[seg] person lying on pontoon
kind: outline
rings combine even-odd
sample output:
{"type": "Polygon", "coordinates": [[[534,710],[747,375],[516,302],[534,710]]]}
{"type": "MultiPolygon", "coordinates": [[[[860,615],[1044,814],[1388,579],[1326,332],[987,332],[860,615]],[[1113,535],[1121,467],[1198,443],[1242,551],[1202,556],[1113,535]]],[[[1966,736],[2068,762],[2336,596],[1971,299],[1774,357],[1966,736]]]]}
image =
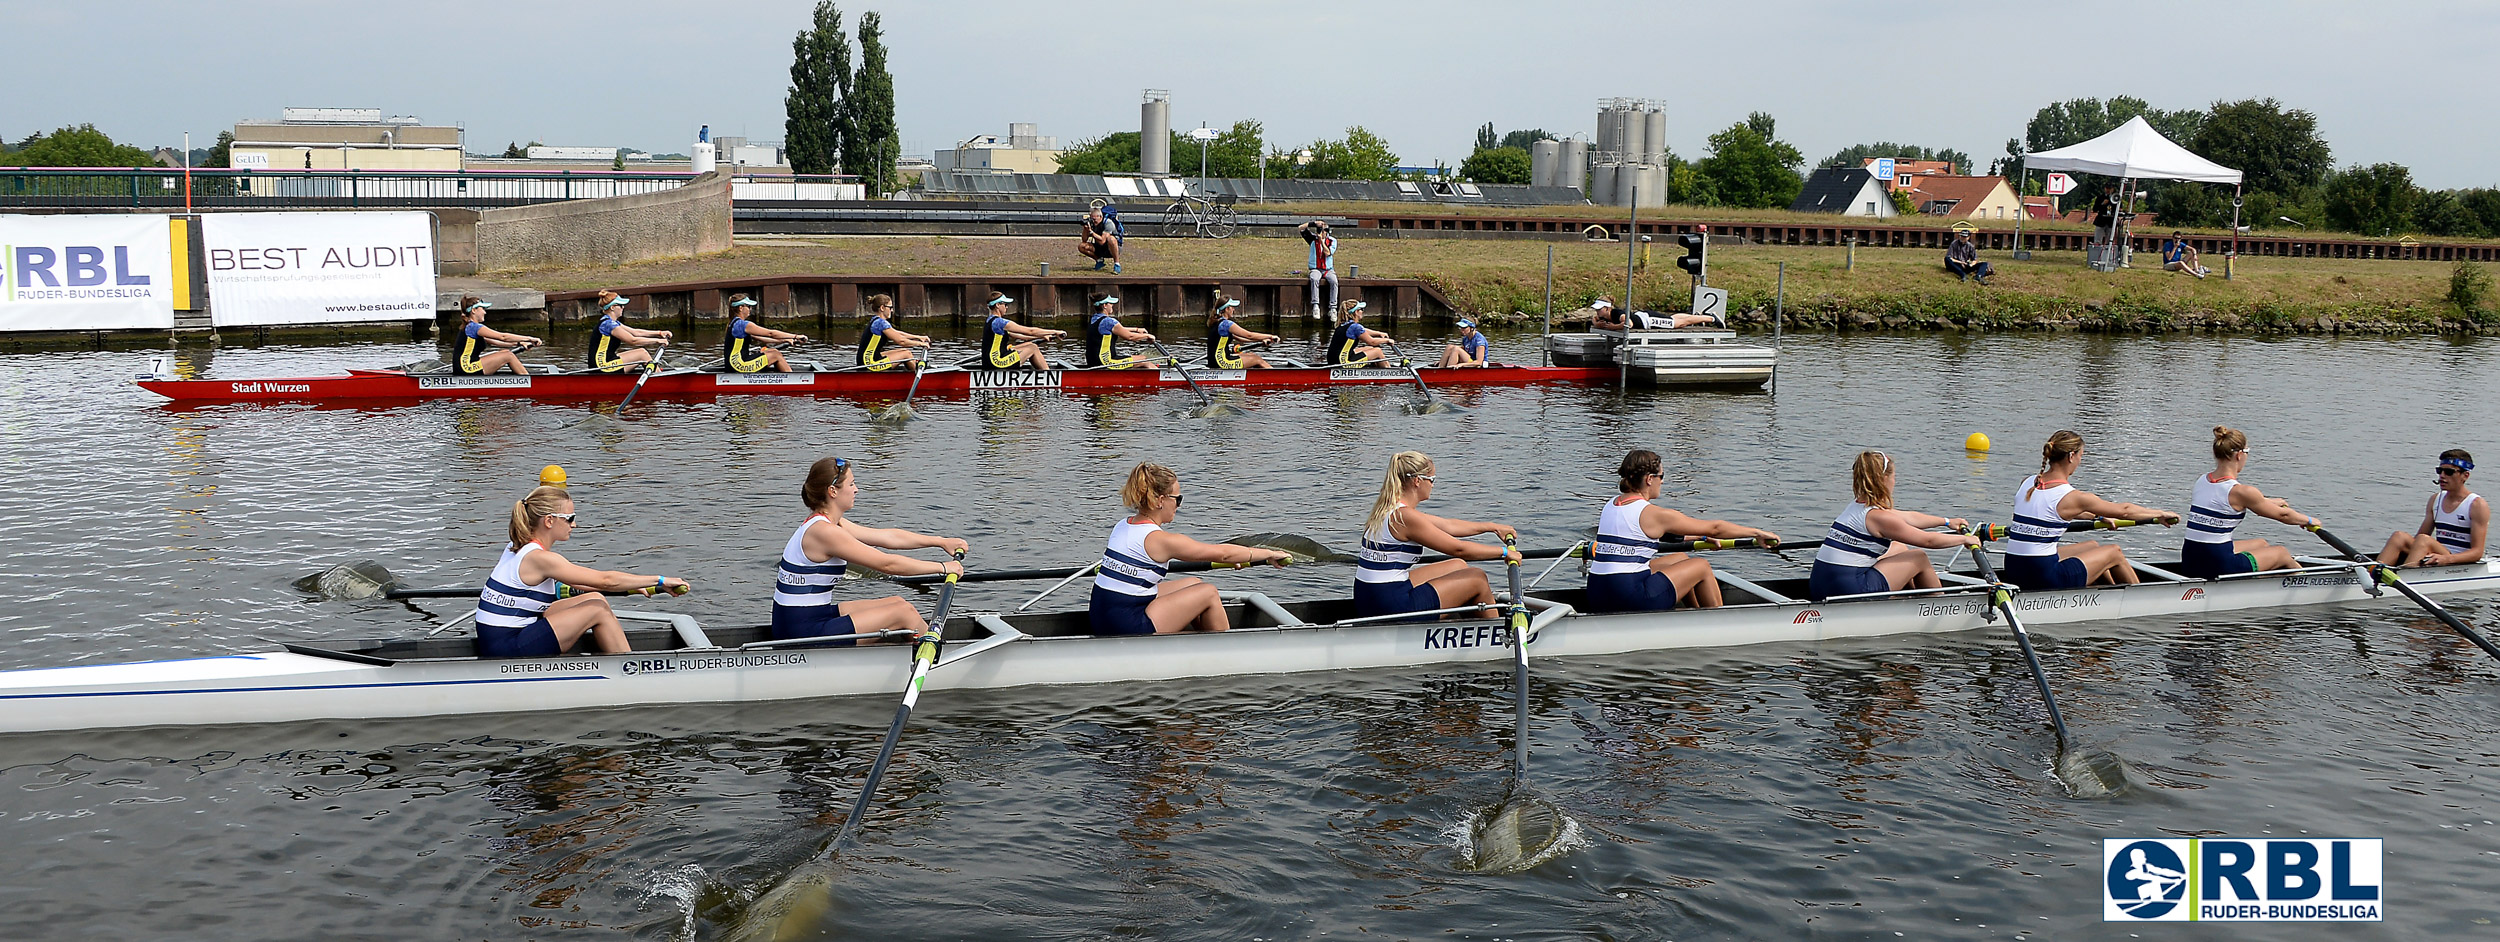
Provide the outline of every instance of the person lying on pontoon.
{"type": "Polygon", "coordinates": [[[1593,302],[1592,330],[1650,330],[1675,329],[1698,326],[1725,327],[1724,323],[1716,316],[1690,313],[1676,314],[1661,314],[1639,311],[1619,312],[1608,298],[1600,298],[1593,302]]]}

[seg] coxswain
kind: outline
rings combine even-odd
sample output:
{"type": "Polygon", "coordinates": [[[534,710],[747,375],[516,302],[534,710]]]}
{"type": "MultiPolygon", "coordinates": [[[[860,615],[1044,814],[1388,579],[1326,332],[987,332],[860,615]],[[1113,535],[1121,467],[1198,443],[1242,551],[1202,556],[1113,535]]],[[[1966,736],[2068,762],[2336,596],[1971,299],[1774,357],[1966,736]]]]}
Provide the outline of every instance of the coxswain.
{"type": "Polygon", "coordinates": [[[1166,580],[1170,561],[1285,565],[1291,556],[1276,550],[1235,545],[1203,543],[1168,529],[1183,499],[1175,472],[1159,464],[1141,463],[1131,471],[1120,493],[1130,514],[1112,527],[1094,582],[1089,608],[1092,631],[1098,635],[1134,635],[1174,633],[1189,629],[1223,631],[1229,628],[1228,616],[1216,586],[1196,577],[1166,580]]]}
{"type": "Polygon", "coordinates": [[[1381,345],[1393,342],[1389,335],[1363,327],[1360,321],[1363,312],[1367,305],[1358,299],[1344,302],[1339,324],[1331,331],[1326,360],[1329,365],[1370,365],[1384,360],[1387,354],[1381,345]]]}
{"type": "Polygon", "coordinates": [[[1472,319],[1460,318],[1455,323],[1461,333],[1457,341],[1445,346],[1437,366],[1444,368],[1489,366],[1489,340],[1479,331],[1472,319]]]}
{"type": "Polygon", "coordinates": [[[1767,547],[1777,547],[1780,538],[1770,531],[1723,521],[1694,518],[1656,503],[1663,484],[1662,459],[1653,451],[1640,449],[1629,452],[1618,465],[1619,495],[1603,505],[1591,549],[1586,601],[1591,612],[1667,611],[1680,607],[1715,608],[1724,600],[1710,563],[1683,552],[1659,553],[1661,542],[1678,542],[1695,537],[1752,538],[1767,547]]]}
{"type": "Polygon", "coordinates": [[[809,341],[806,335],[765,328],[751,322],[757,302],[746,293],[732,295],[730,302],[732,318],[727,330],[724,348],[724,359],[727,371],[739,373],[756,373],[769,369],[780,372],[792,372],[792,367],[784,352],[770,345],[809,341]]]}
{"type": "Polygon", "coordinates": [[[539,486],[513,505],[509,525],[509,543],[482,588],[474,617],[477,654],[482,657],[546,657],[572,652],[587,634],[591,653],[624,653],[630,650],[620,623],[601,592],[664,591],[682,595],[689,588],[683,579],[590,569],[570,562],[550,547],[572,536],[576,526],[576,505],[563,487],[539,486]],[[570,586],[571,596],[559,598],[560,589],[570,586]]]}
{"type": "Polygon", "coordinates": [[[1005,369],[1023,367],[1039,370],[1051,369],[1038,344],[1038,341],[1065,338],[1065,331],[1032,327],[1015,322],[1007,316],[1014,302],[1002,292],[994,292],[986,305],[988,316],[985,323],[986,343],[982,365],[989,369],[1005,369]]]}
{"type": "Polygon", "coordinates": [[[2174,524],[2181,518],[2175,512],[2110,501],[2077,489],[2070,482],[2080,462],[2084,441],[2076,431],[2059,430],[2043,444],[2041,472],[2026,478],[2017,490],[2005,549],[2004,578],[2031,591],[2081,588],[2093,584],[2136,584],[2140,579],[2119,544],[2090,541],[2062,544],[2068,521],[2099,517],[2174,524]]]}
{"type": "Polygon", "coordinates": [[[894,300],[889,294],[871,294],[866,300],[871,313],[860,337],[855,365],[873,371],[883,371],[914,361],[932,343],[929,337],[902,331],[893,324],[894,300]]]}
{"type": "Polygon", "coordinates": [[[1365,522],[1358,554],[1354,599],[1357,618],[1492,604],[1495,598],[1487,574],[1469,563],[1475,560],[1519,560],[1518,550],[1470,541],[1464,538],[1490,533],[1515,542],[1515,529],[1504,524],[1435,517],[1416,508],[1432,496],[1436,469],[1430,457],[1410,450],[1392,456],[1379,492],[1365,522]],[[1454,558],[1418,566],[1419,557],[1428,549],[1454,558]]]}
{"type": "Polygon", "coordinates": [[[1271,369],[1271,364],[1261,355],[1244,349],[1243,341],[1273,344],[1280,339],[1277,335],[1260,333],[1243,327],[1234,320],[1234,315],[1241,305],[1239,299],[1225,298],[1219,294],[1208,315],[1209,328],[1206,360],[1208,367],[1218,369],[1271,369]]]}
{"type": "Polygon", "coordinates": [[[460,299],[462,318],[457,350],[453,361],[454,371],[461,375],[485,375],[507,370],[527,376],[530,371],[517,355],[521,351],[544,342],[541,338],[496,330],[485,326],[484,319],[490,303],[474,296],[465,296],[460,299]]]}
{"type": "MultiPolygon", "coordinates": [[[[811,464],[800,494],[810,514],[790,536],[776,565],[770,636],[776,640],[943,628],[929,625],[914,604],[900,596],[834,602],[833,593],[851,563],[889,575],[961,574],[961,564],[955,560],[927,561],[885,551],[935,548],[959,555],[969,548],[963,539],[933,536],[902,529],[870,528],[845,517],[855,505],[858,488],[849,460],[832,456],[811,464]]],[[[846,646],[861,638],[826,642],[846,646]]]]}
{"type": "Polygon", "coordinates": [[[1084,321],[1086,366],[1093,368],[1126,369],[1157,362],[1154,358],[1120,356],[1115,342],[1154,342],[1158,340],[1151,332],[1122,325],[1115,314],[1120,298],[1108,293],[1094,297],[1091,312],[1084,321]]]}
{"type": "Polygon", "coordinates": [[[2292,509],[2284,499],[2267,497],[2258,488],[2238,480],[2248,461],[2247,440],[2245,433],[2222,425],[2213,427],[2214,470],[2194,481],[2181,554],[2180,574],[2209,579],[2232,574],[2302,567],[2290,549],[2263,539],[2233,539],[2237,527],[2249,512],[2301,528],[2315,525],[2315,519],[2292,509]]]}
{"type": "Polygon", "coordinates": [[[2490,515],[2488,503],[2467,488],[2474,463],[2469,453],[2459,448],[2441,452],[2434,470],[2439,490],[2432,495],[2422,522],[2414,533],[2394,533],[2377,559],[2381,564],[2406,567],[2454,565],[2478,562],[2484,557],[2490,515]]]}
{"type": "Polygon", "coordinates": [[[1883,452],[1863,451],[1854,460],[1850,477],[1853,500],[1833,522],[1815,556],[1808,583],[1808,596],[1818,602],[1832,597],[1940,587],[1941,583],[1926,550],[1980,546],[1981,538],[1969,533],[1966,520],[1899,509],[1894,504],[1896,477],[1893,459],[1883,452]],[[1955,533],[1931,532],[1949,526],[1955,533]]]}
{"type": "Polygon", "coordinates": [[[611,290],[601,290],[597,302],[599,317],[588,352],[587,362],[591,370],[602,372],[620,372],[639,364],[651,363],[652,354],[643,347],[663,347],[673,339],[673,333],[665,330],[646,330],[633,328],[622,323],[621,315],[629,300],[611,290]]]}

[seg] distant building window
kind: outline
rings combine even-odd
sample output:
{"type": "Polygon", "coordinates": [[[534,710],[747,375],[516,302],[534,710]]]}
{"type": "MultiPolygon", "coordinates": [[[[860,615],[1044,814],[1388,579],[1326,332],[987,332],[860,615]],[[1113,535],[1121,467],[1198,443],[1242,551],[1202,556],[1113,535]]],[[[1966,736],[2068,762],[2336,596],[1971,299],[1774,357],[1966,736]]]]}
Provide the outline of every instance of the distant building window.
{"type": "Polygon", "coordinates": [[[1876,202],[1869,200],[1866,204],[1865,215],[1872,216],[1878,215],[1876,202]]]}

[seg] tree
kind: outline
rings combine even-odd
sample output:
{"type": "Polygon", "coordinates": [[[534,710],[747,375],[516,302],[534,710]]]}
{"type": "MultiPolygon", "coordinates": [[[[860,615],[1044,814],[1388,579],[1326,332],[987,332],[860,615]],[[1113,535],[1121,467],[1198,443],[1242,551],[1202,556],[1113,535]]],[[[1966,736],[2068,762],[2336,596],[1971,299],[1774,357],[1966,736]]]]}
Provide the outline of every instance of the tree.
{"type": "Polygon", "coordinates": [[[508,141],[507,147],[500,157],[507,159],[526,159],[528,155],[526,149],[516,142],[508,141]]]}
{"type": "Polygon", "coordinates": [[[849,126],[841,145],[843,169],[861,176],[871,197],[882,197],[895,177],[895,166],[899,157],[893,81],[887,65],[888,55],[882,40],[881,15],[873,11],[862,14],[858,26],[861,61],[845,100],[849,126]]]}
{"type": "Polygon", "coordinates": [[[1202,172],[1200,143],[1178,133],[1173,134],[1170,151],[1173,172],[1182,175],[1203,175],[1213,177],[1254,178],[1260,173],[1260,159],[1264,130],[1261,122],[1244,119],[1236,122],[1205,145],[1203,154],[1205,165],[1202,172]]]}
{"type": "Polygon", "coordinates": [[[1695,195],[1699,203],[1748,208],[1787,207],[1794,202],[1804,182],[1797,169],[1804,161],[1800,151],[1777,138],[1774,118],[1766,113],[1754,112],[1744,121],[1708,138],[1711,154],[1696,165],[1695,195]]]}
{"type": "Polygon", "coordinates": [[[2459,200],[2464,207],[2475,215],[2481,228],[2488,234],[2500,236],[2500,189],[2484,188],[2474,188],[2457,192],[2459,200]]]}
{"type": "Polygon", "coordinates": [[[1500,146],[1500,139],[1496,133],[1493,123],[1487,122],[1477,130],[1475,140],[1475,150],[1482,151],[1494,149],[1500,146]]]}
{"type": "Polygon", "coordinates": [[[2243,172],[2245,190],[2285,195],[2321,183],[2334,168],[2330,147],[2317,135],[2317,117],[2305,111],[2284,109],[2274,98],[2214,104],[2193,140],[2181,141],[2199,156],[2243,172]]]}
{"type": "Polygon", "coordinates": [[[1966,153],[1949,149],[1933,149],[1915,145],[1878,142],[1853,146],[1843,149],[1815,166],[1822,167],[1838,167],[1859,168],[1869,158],[1891,157],[1901,159],[1950,161],[1956,174],[1969,174],[1973,166],[1972,158],[1966,153]]]}
{"type": "Polygon", "coordinates": [[[814,8],[812,27],[799,32],[793,42],[794,59],[790,68],[791,85],[785,98],[785,149],[793,172],[803,174],[836,173],[849,128],[846,104],[852,80],[849,40],[841,25],[841,15],[832,0],[820,0],[814,8]]]}
{"type": "Polygon", "coordinates": [[[2380,163],[2365,167],[2357,165],[2328,177],[2322,193],[2327,224],[2334,228],[2369,236],[2379,236],[2410,230],[2414,208],[2422,195],[2411,180],[2408,168],[2396,163],[2380,163]]]}
{"type": "Polygon", "coordinates": [[[1314,156],[1298,175],[1309,178],[1381,181],[1395,178],[1399,159],[1382,138],[1358,125],[1347,128],[1345,139],[1333,141],[1322,139],[1307,146],[1314,156]]]}
{"type": "Polygon", "coordinates": [[[1137,173],[1141,167],[1140,132],[1121,131],[1082,141],[1063,151],[1059,159],[1058,173],[1079,174],[1137,173]]]}
{"type": "Polygon", "coordinates": [[[2430,235],[2446,237],[2483,237],[2487,234],[2476,212],[2465,203],[2459,191],[2445,190],[2424,193],[2413,211],[2413,228],[2430,235]]]}
{"type": "Polygon", "coordinates": [[[1532,181],[1532,160],[1528,151],[1514,147],[1479,148],[1460,165],[1457,172],[1460,177],[1473,182],[1500,184],[1526,184],[1532,181]]]}
{"type": "Polygon", "coordinates": [[[107,135],[90,124],[61,127],[47,135],[33,136],[20,142],[12,156],[13,165],[35,167],[145,167],[153,164],[152,154],[140,148],[116,143],[107,135]]]}
{"type": "Polygon", "coordinates": [[[1547,131],[1539,129],[1515,130],[1504,134],[1496,146],[1506,148],[1517,148],[1523,150],[1532,150],[1534,143],[1553,138],[1547,131]]]}
{"type": "Polygon", "coordinates": [[[231,149],[234,139],[232,131],[220,131],[202,166],[218,168],[231,167],[231,149]]]}

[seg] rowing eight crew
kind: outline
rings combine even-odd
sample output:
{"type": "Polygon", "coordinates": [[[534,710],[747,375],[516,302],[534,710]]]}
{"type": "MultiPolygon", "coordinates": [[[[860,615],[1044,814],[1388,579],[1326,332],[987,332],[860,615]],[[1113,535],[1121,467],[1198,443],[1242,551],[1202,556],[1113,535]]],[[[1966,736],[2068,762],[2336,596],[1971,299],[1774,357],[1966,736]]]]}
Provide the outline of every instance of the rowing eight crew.
{"type": "MultiPolygon", "coordinates": [[[[2195,579],[2301,567],[2289,548],[2235,534],[2248,513],[2311,529],[2317,522],[2240,479],[2250,462],[2245,433],[2219,425],[2213,429],[2214,470],[2193,482],[2189,515],[2106,499],[2073,486],[2085,449],[2081,435],[2061,429],[2042,448],[2042,468],[2017,487],[2003,573],[2009,583],[2036,592],[2138,582],[2135,568],[2117,544],[2063,542],[2070,522],[2103,519],[2187,525],[2181,572],[2195,579]]],[[[917,608],[901,597],[835,602],[831,595],[851,564],[902,576],[962,571],[958,563],[919,560],[887,551],[934,548],[958,554],[969,548],[962,539],[865,526],[847,519],[859,491],[847,459],[828,457],[812,465],[800,494],[809,512],[777,560],[771,635],[776,639],[825,638],[829,644],[873,643],[877,633],[926,628],[917,608]]],[[[598,653],[626,651],[620,627],[598,591],[686,591],[683,580],[591,570],[568,562],[548,548],[571,535],[576,509],[562,486],[541,486],[513,507],[510,542],[481,593],[477,614],[479,652],[486,656],[546,656],[572,649],[586,634],[598,653]],[[560,585],[593,591],[559,599],[560,585]]],[[[1519,561],[1517,550],[1470,540],[1488,534],[1515,542],[1512,525],[1432,515],[1419,508],[1435,493],[1436,467],[1427,455],[1410,451],[1393,455],[1362,531],[1353,589],[1355,617],[1484,613],[1496,602],[1489,578],[1473,561],[1519,561]],[[1451,558],[1423,564],[1426,550],[1451,558]]],[[[1167,579],[1173,561],[1285,565],[1290,555],[1273,549],[1199,542],[1171,529],[1184,498],[1175,471],[1147,462],[1132,469],[1120,493],[1130,514],[1113,525],[1097,568],[1088,612],[1095,635],[1227,630],[1228,614],[1214,584],[1195,578],[1167,579]]],[[[1619,494],[1600,508],[1582,610],[1598,614],[1719,607],[1724,601],[1712,565],[1694,555],[1660,550],[1691,538],[1748,539],[1774,549],[1782,540],[1767,529],[1688,515],[1658,503],[1665,474],[1657,453],[1634,449],[1618,464],[1619,494]]],[[[1883,452],[1865,451],[1851,463],[1851,496],[1822,539],[1807,582],[1813,600],[1942,586],[1927,550],[1976,548],[1981,542],[1965,521],[1898,508],[1895,461],[1883,452]]],[[[2444,451],[2435,470],[2439,485],[2416,532],[2393,534],[2379,562],[2405,566],[2466,564],[2482,560],[2489,529],[2489,504],[2465,488],[2473,466],[2469,453],[2444,451]]]]}

